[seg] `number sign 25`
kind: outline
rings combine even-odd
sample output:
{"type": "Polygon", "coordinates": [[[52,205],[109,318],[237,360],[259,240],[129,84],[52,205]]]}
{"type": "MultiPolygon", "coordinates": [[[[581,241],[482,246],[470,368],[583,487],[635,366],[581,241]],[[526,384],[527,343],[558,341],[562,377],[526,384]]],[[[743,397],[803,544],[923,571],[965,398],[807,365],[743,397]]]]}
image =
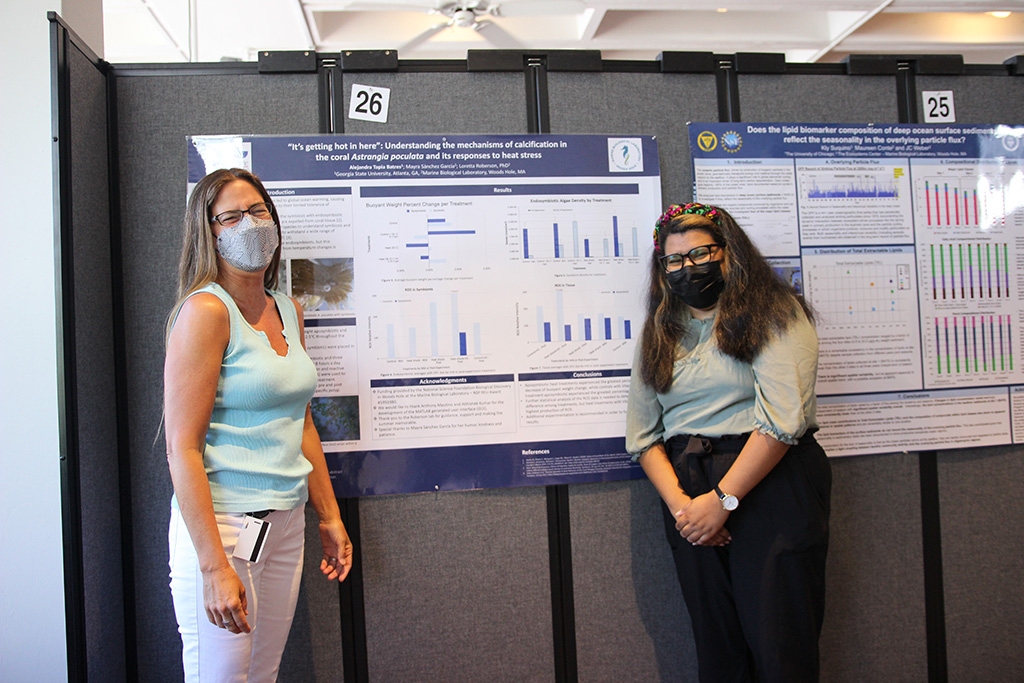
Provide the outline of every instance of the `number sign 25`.
{"type": "Polygon", "coordinates": [[[922,91],[922,100],[924,108],[924,123],[952,123],[956,122],[954,103],[953,91],[922,91]]]}
{"type": "Polygon", "coordinates": [[[351,93],[348,117],[352,119],[357,119],[383,123],[387,122],[389,105],[390,88],[378,88],[365,85],[353,84],[351,93]]]}

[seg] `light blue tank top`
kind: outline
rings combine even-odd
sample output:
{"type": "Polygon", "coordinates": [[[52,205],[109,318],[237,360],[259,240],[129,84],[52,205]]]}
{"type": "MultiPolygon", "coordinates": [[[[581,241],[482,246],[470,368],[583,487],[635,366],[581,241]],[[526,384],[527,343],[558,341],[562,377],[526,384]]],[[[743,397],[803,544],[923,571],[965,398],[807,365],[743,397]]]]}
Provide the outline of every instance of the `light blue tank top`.
{"type": "Polygon", "coordinates": [[[291,300],[280,292],[271,292],[283,324],[288,353],[282,357],[273,349],[265,333],[256,330],[245,320],[233,299],[219,284],[213,283],[197,291],[215,294],[225,305],[229,314],[230,336],[223,360],[204,453],[204,464],[209,480],[215,512],[244,512],[268,509],[291,509],[305,502],[308,496],[307,479],[312,467],[301,451],[305,411],[316,387],[316,368],[301,344],[297,312],[291,300]]]}

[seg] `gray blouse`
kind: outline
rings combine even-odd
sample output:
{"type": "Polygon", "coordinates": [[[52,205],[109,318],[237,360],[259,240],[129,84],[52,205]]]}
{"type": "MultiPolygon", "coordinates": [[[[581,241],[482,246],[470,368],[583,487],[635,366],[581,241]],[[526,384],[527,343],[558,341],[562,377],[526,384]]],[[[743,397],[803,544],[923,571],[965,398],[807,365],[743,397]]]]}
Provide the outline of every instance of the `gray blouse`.
{"type": "Polygon", "coordinates": [[[636,459],[651,446],[681,433],[714,437],[758,430],[784,443],[795,444],[808,429],[817,429],[815,388],[818,354],[818,340],[814,326],[801,311],[788,329],[768,342],[753,363],[743,363],[719,351],[712,335],[714,317],[704,320],[690,319],[679,345],[670,391],[662,395],[641,381],[639,367],[639,343],[635,355],[627,407],[626,450],[636,459]]]}

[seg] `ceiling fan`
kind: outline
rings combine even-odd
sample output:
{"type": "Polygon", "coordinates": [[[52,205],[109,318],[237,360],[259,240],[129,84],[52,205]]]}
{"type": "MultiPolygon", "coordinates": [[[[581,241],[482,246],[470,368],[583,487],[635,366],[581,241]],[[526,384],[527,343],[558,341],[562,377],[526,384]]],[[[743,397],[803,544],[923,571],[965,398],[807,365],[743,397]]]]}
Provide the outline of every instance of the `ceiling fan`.
{"type": "Polygon", "coordinates": [[[458,0],[445,2],[440,0],[432,7],[410,4],[395,5],[388,3],[377,4],[359,3],[349,9],[372,10],[416,10],[443,16],[446,20],[429,28],[399,47],[399,52],[409,50],[426,42],[439,33],[449,28],[467,28],[478,32],[494,46],[504,48],[515,48],[520,46],[517,39],[491,19],[495,17],[520,17],[579,13],[587,7],[582,0],[458,0]]]}
{"type": "Polygon", "coordinates": [[[486,0],[478,0],[474,2],[450,2],[429,11],[448,17],[448,25],[464,28],[480,29],[480,18],[488,16],[501,16],[499,3],[493,3],[486,0]]]}

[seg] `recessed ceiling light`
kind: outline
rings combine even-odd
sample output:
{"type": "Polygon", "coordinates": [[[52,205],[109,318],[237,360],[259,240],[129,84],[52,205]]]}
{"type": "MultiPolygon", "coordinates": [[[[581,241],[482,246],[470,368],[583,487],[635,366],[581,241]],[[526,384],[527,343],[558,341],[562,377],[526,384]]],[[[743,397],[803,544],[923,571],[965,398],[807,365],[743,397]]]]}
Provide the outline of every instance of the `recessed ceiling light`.
{"type": "Polygon", "coordinates": [[[1002,19],[1010,16],[1011,12],[1007,11],[992,11],[986,13],[991,16],[1002,19]]]}
{"type": "Polygon", "coordinates": [[[728,9],[723,7],[721,7],[716,9],[716,12],[720,13],[724,13],[728,12],[728,9]]]}

